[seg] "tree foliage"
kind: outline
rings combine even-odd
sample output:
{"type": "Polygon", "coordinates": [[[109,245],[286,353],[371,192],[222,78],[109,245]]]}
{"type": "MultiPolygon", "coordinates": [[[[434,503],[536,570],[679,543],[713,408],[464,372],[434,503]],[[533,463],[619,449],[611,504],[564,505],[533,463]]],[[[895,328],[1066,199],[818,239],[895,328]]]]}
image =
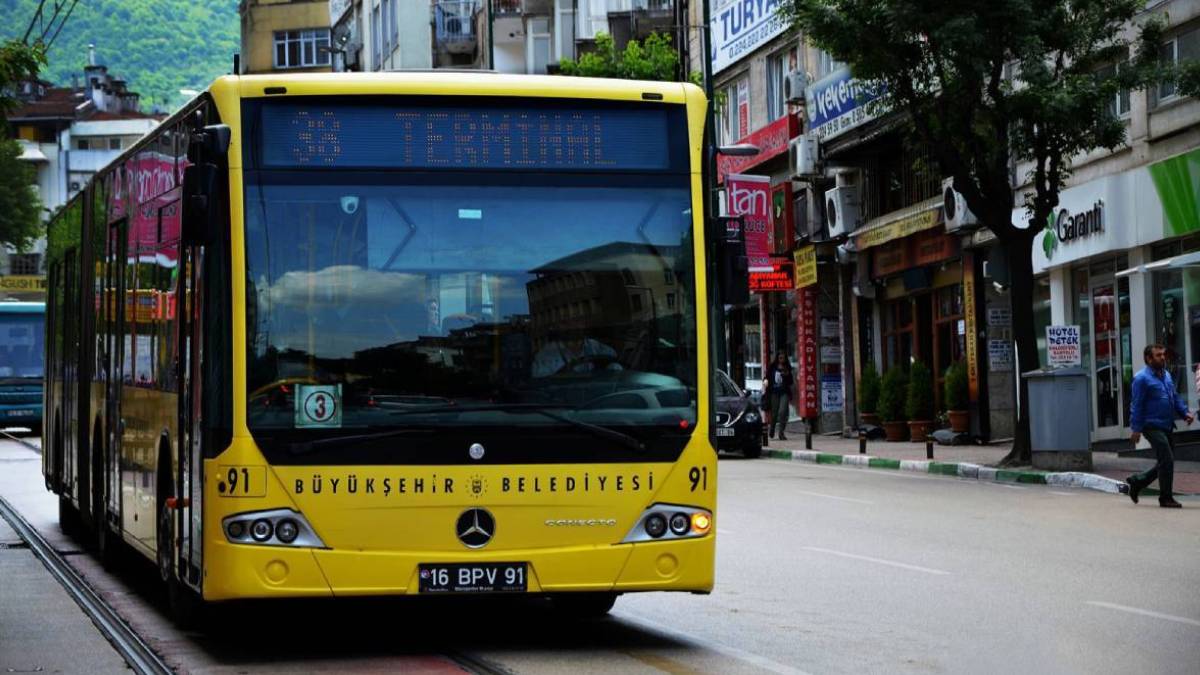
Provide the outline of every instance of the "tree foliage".
{"type": "MultiPolygon", "coordinates": [[[[191,0],[81,0],[46,55],[49,63],[42,77],[60,86],[71,85],[73,75],[80,78],[87,61],[89,43],[95,43],[98,62],[108,66],[110,72],[126,81],[131,90],[141,93],[144,106],[168,109],[181,103],[188,97],[179,93],[180,89],[202,89],[216,77],[231,70],[233,54],[239,50],[240,31],[236,0],[214,0],[210,2],[195,2],[191,0]]],[[[11,18],[0,26],[0,37],[21,37],[38,4],[38,0],[0,0],[0,15],[11,18]]]]}
{"type": "MultiPolygon", "coordinates": [[[[650,34],[643,43],[632,39],[623,50],[618,50],[611,35],[599,32],[595,39],[595,50],[580,55],[578,60],[564,59],[560,60],[560,74],[574,76],[662,81],[676,81],[680,70],[680,58],[667,35],[658,33],[650,34]]],[[[700,74],[692,72],[688,77],[689,81],[699,85],[700,74]]]]}
{"type": "MultiPolygon", "coordinates": [[[[951,3],[923,0],[789,0],[785,12],[809,40],[849,65],[856,78],[882,88],[882,105],[904,116],[908,140],[928,146],[943,175],[952,177],[971,210],[999,238],[1008,258],[1012,279],[1013,325],[1022,373],[1038,367],[1038,353],[1033,325],[1032,242],[1041,228],[1013,221],[1014,190],[1012,166],[1028,167],[1029,193],[1019,195],[1032,223],[1044,223],[1055,208],[1073,157],[1097,148],[1115,149],[1125,141],[1125,125],[1109,106],[1121,89],[1142,87],[1157,80],[1180,78],[1180,72],[1156,59],[1162,33],[1161,24],[1140,14],[1147,4],[1142,0],[961,0],[951,3]]],[[[1011,461],[1029,458],[1028,411],[1022,407],[1011,461]]]]}
{"type": "Polygon", "coordinates": [[[906,421],[905,413],[908,384],[907,374],[900,366],[893,366],[885,374],[882,379],[880,395],[878,401],[878,414],[883,422],[901,422],[906,421]]]}
{"type": "Polygon", "coordinates": [[[22,150],[20,144],[13,140],[5,138],[0,140],[0,244],[10,244],[18,250],[25,250],[42,234],[40,225],[41,202],[35,187],[36,181],[36,172],[33,166],[19,158],[22,150]]]}
{"type": "Polygon", "coordinates": [[[6,120],[7,116],[17,103],[13,95],[13,86],[22,81],[36,77],[40,69],[46,62],[44,49],[41,44],[27,45],[16,38],[0,42],[0,121],[6,120]]]}

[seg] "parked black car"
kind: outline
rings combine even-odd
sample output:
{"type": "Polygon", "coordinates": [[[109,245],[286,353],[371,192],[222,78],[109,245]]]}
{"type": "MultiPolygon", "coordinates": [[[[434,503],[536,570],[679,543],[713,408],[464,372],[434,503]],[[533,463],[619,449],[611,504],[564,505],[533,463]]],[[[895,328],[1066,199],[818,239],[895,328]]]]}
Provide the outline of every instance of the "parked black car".
{"type": "Polygon", "coordinates": [[[763,443],[763,422],[760,408],[747,391],[740,388],[725,372],[718,370],[715,374],[716,399],[715,427],[718,450],[741,452],[746,458],[756,458],[762,455],[763,443]]]}

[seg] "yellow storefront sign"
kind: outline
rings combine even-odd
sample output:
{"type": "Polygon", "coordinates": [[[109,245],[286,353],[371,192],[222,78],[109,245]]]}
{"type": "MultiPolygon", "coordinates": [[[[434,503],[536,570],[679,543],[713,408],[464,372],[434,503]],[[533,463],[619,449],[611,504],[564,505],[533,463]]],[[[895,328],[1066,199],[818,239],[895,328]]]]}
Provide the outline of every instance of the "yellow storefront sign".
{"type": "Polygon", "coordinates": [[[937,226],[940,209],[932,209],[904,217],[889,223],[873,228],[861,233],[855,238],[856,248],[860,251],[917,233],[937,226]]]}
{"type": "Polygon", "coordinates": [[[797,290],[817,283],[817,268],[815,246],[809,245],[796,250],[793,254],[794,260],[794,285],[797,290]]]}
{"type": "Polygon", "coordinates": [[[0,291],[21,292],[44,292],[46,289],[46,281],[45,276],[39,275],[0,275],[0,291]]]}

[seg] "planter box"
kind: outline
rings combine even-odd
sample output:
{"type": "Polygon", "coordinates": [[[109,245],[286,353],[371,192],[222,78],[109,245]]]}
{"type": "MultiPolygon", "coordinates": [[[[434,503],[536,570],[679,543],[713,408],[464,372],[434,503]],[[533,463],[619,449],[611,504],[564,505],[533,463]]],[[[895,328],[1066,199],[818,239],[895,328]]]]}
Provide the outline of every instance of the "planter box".
{"type": "Polygon", "coordinates": [[[907,422],[901,421],[899,422],[888,422],[882,423],[886,433],[886,440],[890,442],[897,442],[907,440],[908,426],[907,422]]]}
{"type": "Polygon", "coordinates": [[[949,410],[948,414],[950,421],[952,431],[959,433],[968,432],[970,429],[970,415],[969,411],[961,411],[949,410]]]}
{"type": "Polygon", "coordinates": [[[910,433],[911,441],[916,442],[924,442],[928,434],[932,432],[933,425],[933,421],[911,421],[907,423],[910,433]]]}

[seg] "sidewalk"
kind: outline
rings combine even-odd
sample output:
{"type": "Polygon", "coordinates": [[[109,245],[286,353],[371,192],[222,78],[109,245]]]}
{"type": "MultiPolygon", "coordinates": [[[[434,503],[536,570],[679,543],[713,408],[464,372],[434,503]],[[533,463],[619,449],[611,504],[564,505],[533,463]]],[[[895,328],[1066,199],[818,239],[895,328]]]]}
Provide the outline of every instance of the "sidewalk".
{"type": "MultiPolygon", "coordinates": [[[[951,446],[934,444],[934,463],[966,463],[993,468],[1011,451],[1011,442],[994,445],[969,445],[951,446]]],[[[1154,466],[1154,460],[1140,458],[1118,457],[1115,452],[1097,452],[1093,453],[1093,473],[1119,481],[1154,466]]],[[[895,442],[867,441],[866,456],[901,461],[908,460],[927,461],[925,443],[895,442]]],[[[834,436],[814,435],[812,443],[813,452],[847,456],[859,456],[859,440],[834,436]]],[[[1200,462],[1176,461],[1174,491],[1181,494],[1200,494],[1200,462]]],[[[802,425],[792,424],[796,431],[788,429],[788,441],[770,439],[764,455],[779,457],[786,453],[806,450],[802,425]]],[[[1016,472],[1034,471],[1032,467],[1012,467],[1016,472]]],[[[1157,494],[1151,490],[1145,494],[1157,494]]]]}

